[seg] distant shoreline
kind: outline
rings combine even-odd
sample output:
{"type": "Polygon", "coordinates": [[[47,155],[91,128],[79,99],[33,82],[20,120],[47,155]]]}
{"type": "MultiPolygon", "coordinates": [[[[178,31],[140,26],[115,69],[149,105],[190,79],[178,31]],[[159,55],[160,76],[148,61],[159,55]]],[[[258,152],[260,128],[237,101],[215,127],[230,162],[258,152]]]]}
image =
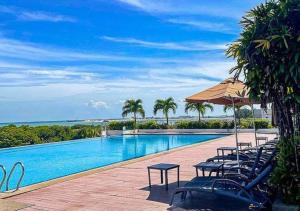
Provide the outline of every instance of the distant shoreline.
{"type": "MultiPolygon", "coordinates": [[[[24,125],[35,126],[42,126],[57,125],[70,126],[78,124],[89,125],[101,125],[105,123],[103,122],[114,121],[127,121],[131,119],[129,118],[124,119],[122,118],[113,118],[109,119],[93,119],[73,120],[62,120],[54,121],[56,120],[50,121],[40,121],[20,122],[0,122],[0,127],[2,126],[13,125],[20,126],[24,125]]],[[[170,119],[171,123],[172,121],[197,119],[197,117],[195,116],[181,116],[177,117],[171,117],[170,119]]],[[[203,119],[232,119],[232,116],[210,116],[202,118],[203,119]]],[[[138,119],[141,121],[145,120],[149,120],[164,121],[164,118],[158,117],[147,117],[144,119],[138,119]]]]}

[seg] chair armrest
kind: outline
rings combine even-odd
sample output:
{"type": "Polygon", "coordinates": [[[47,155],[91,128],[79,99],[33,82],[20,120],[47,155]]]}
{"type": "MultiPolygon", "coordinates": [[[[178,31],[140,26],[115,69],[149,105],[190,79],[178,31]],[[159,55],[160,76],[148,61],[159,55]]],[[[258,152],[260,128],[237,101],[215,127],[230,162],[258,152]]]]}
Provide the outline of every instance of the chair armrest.
{"type": "MultiPolygon", "coordinates": [[[[215,188],[216,184],[221,183],[229,183],[239,189],[239,193],[240,192],[246,193],[245,194],[252,202],[253,200],[253,199],[246,189],[237,182],[233,180],[227,179],[218,179],[214,180],[214,181],[212,185],[212,192],[216,191],[215,190],[215,188]]],[[[240,193],[239,194],[240,196],[240,193]]]]}
{"type": "Polygon", "coordinates": [[[243,152],[239,152],[239,155],[246,156],[244,157],[250,158],[248,154],[247,156],[247,154],[243,152]]]}
{"type": "Polygon", "coordinates": [[[249,183],[250,179],[245,175],[240,173],[226,173],[224,176],[225,179],[234,178],[239,178],[241,180],[246,181],[244,182],[249,183]]]}

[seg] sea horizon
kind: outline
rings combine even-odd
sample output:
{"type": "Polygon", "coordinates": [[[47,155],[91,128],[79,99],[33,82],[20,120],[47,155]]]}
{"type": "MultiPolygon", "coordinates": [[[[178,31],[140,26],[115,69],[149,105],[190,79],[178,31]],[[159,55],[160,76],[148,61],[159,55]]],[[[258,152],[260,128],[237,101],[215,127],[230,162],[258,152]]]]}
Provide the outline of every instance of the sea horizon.
{"type": "MultiPolygon", "coordinates": [[[[51,120],[31,121],[26,121],[6,122],[0,122],[0,127],[4,126],[13,125],[20,126],[24,125],[33,126],[49,126],[53,125],[72,126],[77,124],[86,125],[103,125],[104,122],[111,121],[127,121],[131,119],[129,118],[100,118],[98,119],[87,119],[59,120],[51,120]]],[[[192,120],[197,119],[197,116],[177,116],[173,117],[170,117],[170,119],[171,123],[179,120],[183,120],[187,119],[192,120]]],[[[202,118],[203,120],[208,119],[228,119],[232,118],[232,116],[220,115],[218,116],[207,116],[202,118]]],[[[137,118],[141,121],[151,120],[155,120],[160,122],[164,122],[165,121],[163,117],[146,117],[144,118],[137,118]]]]}

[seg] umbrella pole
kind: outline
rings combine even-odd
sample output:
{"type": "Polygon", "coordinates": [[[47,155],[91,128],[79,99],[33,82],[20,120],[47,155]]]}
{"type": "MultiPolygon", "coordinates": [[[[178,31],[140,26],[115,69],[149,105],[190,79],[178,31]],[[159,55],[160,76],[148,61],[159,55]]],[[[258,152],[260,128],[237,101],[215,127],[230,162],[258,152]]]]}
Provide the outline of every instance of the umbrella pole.
{"type": "MultiPolygon", "coordinates": [[[[238,167],[240,167],[239,156],[239,149],[238,142],[237,127],[236,116],[235,109],[235,105],[233,97],[232,99],[231,97],[232,101],[233,108],[234,114],[234,118],[235,134],[236,143],[237,159],[238,167]]],[[[240,173],[240,169],[239,168],[238,173],[240,173]]]]}
{"type": "Polygon", "coordinates": [[[252,103],[251,105],[252,115],[253,127],[254,131],[255,139],[256,148],[258,149],[257,136],[255,123],[254,108],[252,103]]]}

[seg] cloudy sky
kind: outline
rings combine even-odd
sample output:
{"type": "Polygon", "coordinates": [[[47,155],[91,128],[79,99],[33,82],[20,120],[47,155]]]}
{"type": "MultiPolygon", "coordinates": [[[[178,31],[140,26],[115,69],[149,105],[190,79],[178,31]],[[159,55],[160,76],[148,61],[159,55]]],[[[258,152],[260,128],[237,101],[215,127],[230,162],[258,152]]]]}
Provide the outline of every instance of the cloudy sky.
{"type": "MultiPolygon", "coordinates": [[[[46,0],[42,1],[34,0],[0,0],[0,122],[104,118],[120,117],[122,103],[129,98],[143,98],[147,116],[152,116],[153,101],[158,98],[174,97],[179,106],[177,115],[183,115],[184,98],[194,93],[217,83],[228,77],[228,70],[234,65],[234,61],[227,59],[224,54],[225,46],[237,38],[240,30],[238,23],[243,13],[263,0],[114,0],[68,0],[56,1],[46,0]]],[[[217,108],[213,114],[222,114],[222,108],[217,108]]]]}

